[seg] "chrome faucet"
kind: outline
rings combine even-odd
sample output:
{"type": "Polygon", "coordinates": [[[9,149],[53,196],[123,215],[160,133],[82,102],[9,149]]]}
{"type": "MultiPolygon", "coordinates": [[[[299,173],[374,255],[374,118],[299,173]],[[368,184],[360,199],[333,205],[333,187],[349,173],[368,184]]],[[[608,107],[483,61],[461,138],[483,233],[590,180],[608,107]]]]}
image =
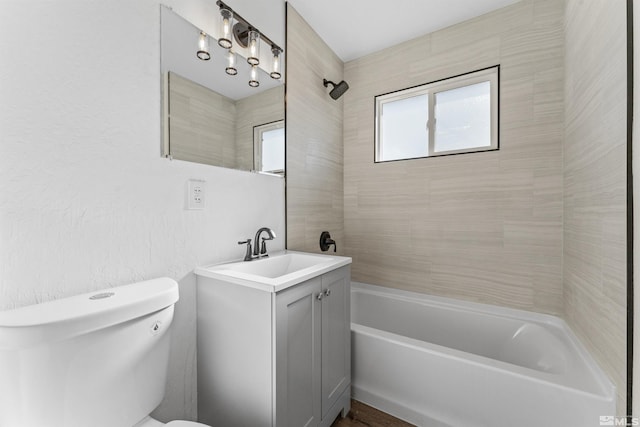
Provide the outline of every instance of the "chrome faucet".
{"type": "Polygon", "coordinates": [[[247,246],[244,261],[249,261],[257,259],[268,256],[267,252],[266,243],[267,240],[273,240],[276,236],[275,232],[271,229],[266,227],[261,227],[257,232],[255,236],[254,242],[253,249],[251,239],[246,239],[237,243],[240,245],[246,244],[247,246]],[[262,237],[262,241],[260,243],[260,237],[263,232],[267,232],[267,237],[262,237]]]}
{"type": "Polygon", "coordinates": [[[254,242],[253,255],[256,257],[264,257],[268,256],[266,246],[266,240],[273,240],[276,236],[275,232],[271,229],[267,227],[261,227],[257,232],[255,236],[254,242]],[[262,232],[266,232],[268,237],[263,237],[261,244],[259,249],[260,237],[262,232]]]}

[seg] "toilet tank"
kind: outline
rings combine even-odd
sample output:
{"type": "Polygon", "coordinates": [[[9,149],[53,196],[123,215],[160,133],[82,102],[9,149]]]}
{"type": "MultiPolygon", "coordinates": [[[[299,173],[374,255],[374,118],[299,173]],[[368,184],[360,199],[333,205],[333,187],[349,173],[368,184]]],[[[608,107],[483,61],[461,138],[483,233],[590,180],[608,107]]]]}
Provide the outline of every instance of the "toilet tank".
{"type": "Polygon", "coordinates": [[[0,312],[0,427],[132,427],[159,405],[164,395],[170,344],[169,328],[173,318],[173,307],[178,298],[178,284],[171,279],[163,278],[103,290],[12,310],[0,312]]]}

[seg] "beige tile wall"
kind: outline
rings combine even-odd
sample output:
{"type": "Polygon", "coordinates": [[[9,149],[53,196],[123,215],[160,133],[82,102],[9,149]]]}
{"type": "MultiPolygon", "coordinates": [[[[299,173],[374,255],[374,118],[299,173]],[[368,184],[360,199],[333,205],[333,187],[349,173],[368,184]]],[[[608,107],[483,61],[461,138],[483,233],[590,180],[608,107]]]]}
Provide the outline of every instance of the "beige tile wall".
{"type": "Polygon", "coordinates": [[[626,5],[624,0],[568,0],[565,14],[566,58],[565,114],[566,120],[564,156],[564,307],[566,320],[616,384],[618,391],[618,414],[625,413],[626,373],[626,179],[625,171],[626,157],[626,5]]]}
{"type": "Polygon", "coordinates": [[[236,161],[235,134],[235,121],[236,109],[234,101],[170,71],[169,76],[169,130],[170,152],[173,158],[183,160],[231,168],[235,168],[236,161]]]}
{"type": "Polygon", "coordinates": [[[170,71],[169,96],[169,132],[170,150],[172,158],[243,170],[254,170],[253,126],[260,125],[284,119],[284,85],[272,88],[251,96],[235,101],[170,71]]]}
{"type": "Polygon", "coordinates": [[[525,0],[514,5],[347,63],[345,67],[345,78],[352,88],[344,97],[344,209],[346,254],[354,258],[352,272],[353,280],[439,295],[557,314],[562,314],[562,218],[564,109],[563,2],[556,0],[525,0]],[[501,64],[500,151],[374,164],[374,96],[490,66],[501,64]]]}
{"type": "Polygon", "coordinates": [[[287,249],[314,252],[319,252],[319,235],[324,230],[328,230],[337,243],[338,253],[344,253],[343,189],[343,99],[335,101],[329,97],[328,90],[323,85],[323,77],[338,83],[343,77],[343,63],[320,38],[291,5],[287,6],[287,93],[286,124],[287,146],[286,174],[287,178],[287,249]]]}
{"type": "Polygon", "coordinates": [[[236,155],[236,168],[243,170],[250,170],[254,169],[253,159],[254,149],[253,144],[254,132],[253,128],[256,126],[280,120],[284,120],[284,86],[282,85],[262,92],[258,94],[236,101],[236,117],[235,134],[237,154],[236,155]]]}

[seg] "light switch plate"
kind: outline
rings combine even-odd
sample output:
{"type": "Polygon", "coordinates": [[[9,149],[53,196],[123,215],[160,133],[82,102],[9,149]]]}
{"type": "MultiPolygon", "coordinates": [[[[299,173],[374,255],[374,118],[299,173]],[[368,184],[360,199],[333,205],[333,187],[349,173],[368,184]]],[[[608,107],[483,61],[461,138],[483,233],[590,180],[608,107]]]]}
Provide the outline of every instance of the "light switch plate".
{"type": "Polygon", "coordinates": [[[190,179],[187,184],[186,205],[186,209],[191,210],[200,210],[204,209],[205,205],[205,181],[203,180],[190,179]]]}

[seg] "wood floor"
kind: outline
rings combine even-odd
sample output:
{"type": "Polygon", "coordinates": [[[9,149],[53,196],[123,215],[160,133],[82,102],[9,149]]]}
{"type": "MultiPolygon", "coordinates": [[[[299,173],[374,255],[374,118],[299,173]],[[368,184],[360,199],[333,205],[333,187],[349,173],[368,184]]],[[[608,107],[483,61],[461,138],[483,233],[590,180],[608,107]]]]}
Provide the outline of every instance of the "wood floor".
{"type": "Polygon", "coordinates": [[[351,405],[351,410],[346,418],[343,419],[339,417],[332,425],[331,427],[415,427],[414,425],[398,419],[390,415],[357,401],[352,400],[351,405]]]}

